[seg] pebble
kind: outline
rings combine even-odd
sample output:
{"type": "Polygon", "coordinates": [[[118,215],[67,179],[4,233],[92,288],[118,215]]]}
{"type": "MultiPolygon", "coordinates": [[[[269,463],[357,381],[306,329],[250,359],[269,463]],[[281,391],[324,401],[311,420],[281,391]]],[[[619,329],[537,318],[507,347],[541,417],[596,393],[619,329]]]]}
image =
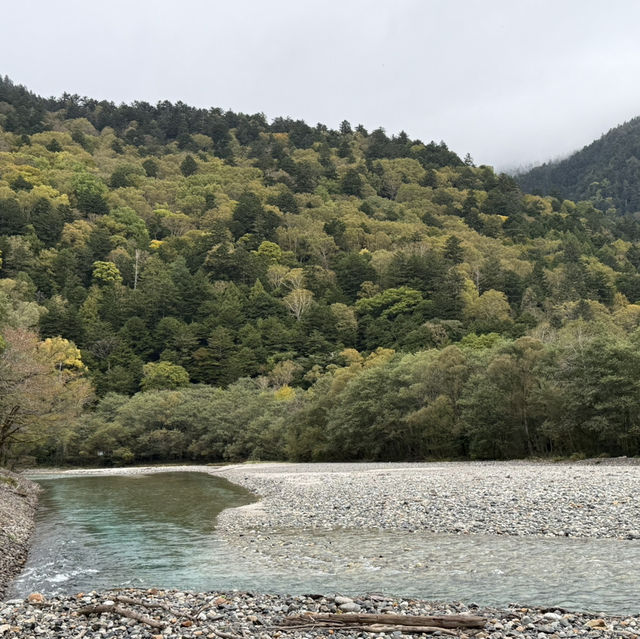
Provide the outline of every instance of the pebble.
{"type": "Polygon", "coordinates": [[[33,603],[37,604],[45,602],[44,601],[44,596],[40,593],[30,593],[27,598],[28,602],[33,604],[33,603]]]}
{"type": "Polygon", "coordinates": [[[591,628],[602,628],[606,627],[606,624],[604,620],[600,618],[595,618],[597,619],[591,619],[586,622],[585,625],[591,628]]]}
{"type": "Polygon", "coordinates": [[[253,466],[233,466],[209,470],[245,487],[261,497],[261,503],[242,508],[225,510],[218,519],[218,527],[231,537],[251,529],[257,533],[286,529],[350,529],[422,531],[460,535],[473,534],[529,536],[635,539],[639,533],[636,522],[640,520],[640,460],[623,458],[590,463],[502,462],[389,463],[258,464],[253,466]]]}
{"type": "MultiPolygon", "coordinates": [[[[470,632],[460,631],[460,639],[499,639],[510,637],[525,639],[552,639],[556,637],[600,637],[603,630],[611,631],[611,635],[631,638],[637,635],[626,629],[638,622],[638,617],[607,617],[577,612],[560,618],[570,620],[570,626],[554,635],[541,630],[550,622],[559,623],[548,616],[556,613],[544,613],[514,605],[502,609],[487,607],[468,606],[460,602],[439,602],[365,595],[353,599],[342,596],[295,596],[237,592],[216,592],[200,593],[170,590],[158,590],[152,595],[149,590],[123,589],[117,593],[151,605],[158,604],[165,607],[148,607],[125,604],[118,604],[167,624],[162,630],[149,627],[134,620],[122,618],[112,612],[88,616],[78,615],[78,609],[86,605],[100,605],[114,600],[112,591],[87,593],[82,600],[72,595],[47,597],[45,606],[29,603],[28,599],[0,603],[0,638],[5,639],[21,639],[31,637],[74,639],[78,637],[109,639],[134,636],[140,639],[197,638],[215,639],[225,634],[258,639],[312,639],[330,636],[334,639],[353,639],[357,636],[374,637],[337,629],[328,635],[326,628],[310,628],[302,630],[288,630],[278,626],[284,617],[322,610],[342,600],[341,606],[357,606],[375,614],[389,612],[414,615],[435,615],[468,614],[481,616],[486,620],[484,628],[470,632]],[[202,614],[202,608],[215,606],[216,614],[211,618],[202,614]]],[[[382,638],[411,636],[395,631],[374,634],[382,638]]]]}

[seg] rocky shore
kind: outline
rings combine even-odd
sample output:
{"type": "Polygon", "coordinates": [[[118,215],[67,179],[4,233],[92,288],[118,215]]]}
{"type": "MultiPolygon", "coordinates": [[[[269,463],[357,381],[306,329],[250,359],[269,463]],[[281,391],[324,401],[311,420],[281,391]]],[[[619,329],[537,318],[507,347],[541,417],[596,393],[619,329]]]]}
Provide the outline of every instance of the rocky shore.
{"type": "Polygon", "coordinates": [[[22,476],[0,468],[0,599],[2,599],[8,584],[19,572],[27,556],[30,538],[34,528],[34,518],[37,505],[38,486],[22,476]]]}
{"type": "Polygon", "coordinates": [[[362,637],[375,638],[455,635],[461,639],[499,639],[506,636],[521,639],[561,639],[571,637],[620,637],[626,639],[637,639],[640,629],[640,617],[618,617],[571,612],[560,609],[539,609],[514,604],[503,609],[481,608],[472,603],[443,603],[391,598],[380,595],[353,597],[311,595],[297,596],[282,596],[236,592],[197,593],[151,589],[80,593],[71,596],[47,598],[34,594],[27,600],[10,600],[0,607],[0,638],[5,639],[42,638],[77,639],[134,637],[141,639],[161,639],[172,637],[237,639],[242,638],[270,639],[330,637],[334,639],[362,637]],[[299,628],[288,628],[282,624],[287,618],[307,613],[340,613],[412,615],[468,615],[482,617],[478,629],[434,630],[430,633],[408,633],[409,629],[365,632],[361,630],[323,627],[308,623],[299,628]],[[86,613],[101,606],[107,608],[106,612],[86,613]],[[123,616],[121,610],[138,617],[123,616]]]}

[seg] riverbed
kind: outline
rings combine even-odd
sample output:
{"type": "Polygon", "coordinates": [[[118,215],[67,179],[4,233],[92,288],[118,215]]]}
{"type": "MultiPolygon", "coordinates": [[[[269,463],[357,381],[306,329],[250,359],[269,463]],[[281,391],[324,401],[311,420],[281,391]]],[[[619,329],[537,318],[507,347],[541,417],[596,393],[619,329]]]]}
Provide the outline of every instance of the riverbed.
{"type": "Polygon", "coordinates": [[[640,542],[636,538],[639,468],[633,464],[570,465],[494,464],[342,464],[320,465],[260,464],[221,468],[196,468],[233,481],[223,485],[233,493],[224,510],[210,508],[219,479],[177,468],[169,475],[140,475],[137,469],[44,480],[59,492],[45,492],[34,550],[22,578],[14,584],[13,594],[22,596],[42,583],[50,594],[111,587],[168,587],[203,591],[234,588],[275,593],[341,592],[351,595],[371,591],[429,599],[474,601],[482,605],[504,606],[514,601],[623,614],[638,612],[637,592],[640,587],[640,542]],[[133,515],[114,516],[113,494],[142,495],[133,515]],[[46,518],[55,510],[68,512],[70,481],[76,482],[80,494],[75,521],[46,518]],[[54,544],[56,551],[46,551],[53,531],[64,536],[54,544]],[[105,556],[118,558],[114,565],[102,562],[100,548],[109,548],[105,556]],[[166,516],[169,503],[186,507],[166,516]],[[263,497],[259,502],[237,485],[263,497]],[[100,511],[96,504],[107,504],[107,514],[100,511]],[[144,497],[146,483],[153,497],[144,497]],[[118,551],[118,543],[133,545],[118,551]]]}

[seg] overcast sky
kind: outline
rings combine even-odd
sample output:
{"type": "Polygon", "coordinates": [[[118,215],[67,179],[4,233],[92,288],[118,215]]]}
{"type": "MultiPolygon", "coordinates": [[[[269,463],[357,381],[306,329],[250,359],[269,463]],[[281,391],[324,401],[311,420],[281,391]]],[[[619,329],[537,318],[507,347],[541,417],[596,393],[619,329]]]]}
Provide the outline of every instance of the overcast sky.
{"type": "Polygon", "coordinates": [[[119,101],[167,99],[205,107],[214,106],[251,113],[262,112],[269,118],[285,115],[335,127],[344,119],[372,130],[380,125],[390,134],[405,130],[411,137],[445,142],[461,156],[470,151],[475,161],[505,169],[556,158],[583,146],[613,127],[640,114],[640,3],[636,0],[485,0],[224,0],[112,0],[98,3],[85,0],[24,0],[3,5],[0,32],[0,72],[44,96],[67,92],[119,101]]]}

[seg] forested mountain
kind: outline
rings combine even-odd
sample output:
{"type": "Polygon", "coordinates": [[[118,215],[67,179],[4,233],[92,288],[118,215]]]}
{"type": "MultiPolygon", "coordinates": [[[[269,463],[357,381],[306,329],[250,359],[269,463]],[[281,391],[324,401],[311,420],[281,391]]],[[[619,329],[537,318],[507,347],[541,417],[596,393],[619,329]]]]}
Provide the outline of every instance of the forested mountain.
{"type": "Polygon", "coordinates": [[[412,459],[452,457],[509,457],[556,453],[636,453],[640,444],[640,273],[640,226],[634,218],[609,215],[590,202],[526,195],[512,178],[458,156],[444,145],[342,123],[339,131],[294,120],[192,108],[180,103],[118,105],[72,96],[45,100],[6,79],[0,80],[0,324],[3,339],[0,360],[0,457],[32,456],[44,462],[123,463],[134,460],[278,458],[301,459],[412,459]]]}
{"type": "Polygon", "coordinates": [[[631,214],[640,212],[640,117],[634,119],[611,130],[600,138],[562,161],[546,163],[516,177],[517,181],[525,191],[542,195],[553,195],[574,200],[591,200],[596,207],[610,214],[631,214]]]}

